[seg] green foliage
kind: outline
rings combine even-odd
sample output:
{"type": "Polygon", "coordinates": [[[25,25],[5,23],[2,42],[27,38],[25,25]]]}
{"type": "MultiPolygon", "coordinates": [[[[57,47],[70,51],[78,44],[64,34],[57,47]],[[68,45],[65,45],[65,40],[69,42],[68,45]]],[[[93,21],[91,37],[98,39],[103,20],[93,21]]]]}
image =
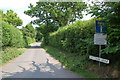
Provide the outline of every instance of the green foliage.
{"type": "Polygon", "coordinates": [[[5,15],[2,11],[3,18],[1,19],[3,19],[2,24],[2,35],[1,33],[2,37],[2,47],[8,47],[6,46],[15,47],[22,47],[29,46],[27,45],[35,41],[36,34],[35,30],[32,25],[33,24],[30,24],[26,25],[26,27],[22,29],[22,32],[18,29],[14,27],[21,25],[21,23],[18,23],[22,20],[18,19],[20,18],[16,16],[18,15],[11,10],[8,10],[6,14],[5,15]]]}
{"type": "Polygon", "coordinates": [[[0,65],[2,65],[12,59],[22,54],[25,50],[24,48],[19,49],[17,48],[6,47],[2,52],[1,50],[1,54],[0,52],[2,59],[2,63],[0,63],[0,65]]]}
{"type": "Polygon", "coordinates": [[[22,20],[18,17],[16,13],[15,14],[13,10],[7,10],[7,12],[2,14],[4,15],[2,17],[4,21],[10,24],[11,24],[16,27],[19,26],[23,25],[22,24],[22,20]]]}
{"type": "Polygon", "coordinates": [[[30,24],[28,24],[20,30],[24,33],[23,34],[24,38],[27,45],[29,45],[31,43],[35,42],[36,32],[32,25],[33,24],[28,23],[30,24]]]}
{"type": "Polygon", "coordinates": [[[107,39],[108,43],[107,47],[103,50],[105,54],[106,52],[109,53],[114,53],[112,54],[116,53],[119,54],[120,52],[120,47],[119,43],[120,45],[119,39],[120,41],[120,2],[111,2],[113,3],[109,2],[102,3],[104,2],[100,3],[95,3],[93,7],[92,5],[89,11],[91,12],[89,13],[91,13],[97,17],[103,18],[107,23],[107,35],[108,35],[107,39]]]}
{"type": "Polygon", "coordinates": [[[2,22],[2,45],[3,47],[7,46],[16,47],[24,47],[25,45],[25,41],[24,41],[22,32],[18,29],[7,23],[3,21],[2,22]]]}
{"type": "Polygon", "coordinates": [[[0,22],[2,20],[3,10],[0,9],[0,22]]]}
{"type": "Polygon", "coordinates": [[[36,41],[40,41],[41,40],[43,36],[40,30],[41,27],[36,27],[36,41]]]}
{"type": "Polygon", "coordinates": [[[25,10],[25,14],[26,14],[32,17],[37,17],[40,19],[37,19],[33,22],[39,25],[40,24],[44,23],[46,24],[51,23],[55,23],[54,27],[55,26],[57,25],[61,26],[59,27],[64,26],[70,22],[72,22],[76,20],[77,17],[78,19],[82,18],[82,16],[81,12],[86,8],[86,4],[82,2],[65,2],[67,3],[63,2],[36,2],[36,6],[33,6],[31,3],[29,7],[31,9],[26,11],[25,10]]]}
{"type": "Polygon", "coordinates": [[[11,39],[10,34],[11,36],[10,30],[11,26],[5,22],[3,20],[2,23],[2,44],[3,42],[2,46],[6,46],[9,45],[11,39]]]}
{"type": "Polygon", "coordinates": [[[93,36],[95,31],[94,30],[95,22],[94,24],[94,19],[91,20],[87,21],[77,21],[77,22],[66,26],[58,29],[56,32],[50,34],[49,39],[49,44],[53,46],[58,47],[66,51],[73,52],[81,52],[81,54],[84,53],[88,52],[86,51],[88,47],[92,46],[93,42],[93,36]]]}
{"type": "Polygon", "coordinates": [[[42,38],[42,33],[41,32],[37,32],[36,37],[36,41],[40,41],[42,38]]]}
{"type": "Polygon", "coordinates": [[[42,37],[43,43],[44,44],[48,44],[48,39],[49,33],[56,31],[58,28],[58,27],[53,25],[53,26],[45,24],[41,24],[43,25],[39,25],[41,26],[37,28],[37,32],[41,33],[41,34],[43,38],[42,37]]]}
{"type": "Polygon", "coordinates": [[[26,14],[32,17],[37,17],[37,19],[31,22],[38,25],[40,25],[40,27],[39,32],[43,34],[42,35],[43,39],[42,39],[44,44],[48,44],[48,37],[50,32],[54,32],[55,31],[60,27],[64,26],[70,23],[70,22],[74,22],[76,19],[80,19],[84,16],[81,14],[84,9],[86,8],[86,4],[82,2],[65,2],[67,3],[61,2],[38,2],[37,1],[36,6],[33,6],[31,3],[29,7],[30,9],[26,11],[25,10],[25,14],[26,14]]]}
{"type": "Polygon", "coordinates": [[[109,21],[109,24],[120,24],[119,22],[120,16],[120,2],[97,2],[99,3],[94,3],[94,5],[92,6],[90,6],[89,14],[90,13],[95,16],[98,17],[105,19],[108,23],[109,21]]]}
{"type": "Polygon", "coordinates": [[[61,62],[66,68],[70,70],[78,73],[82,76],[86,78],[98,78],[101,76],[97,76],[99,75],[92,73],[94,72],[90,72],[86,70],[86,65],[87,67],[89,63],[88,59],[88,55],[82,55],[78,53],[77,54],[69,53],[64,51],[60,51],[62,50],[54,47],[48,46],[43,47],[45,48],[47,52],[61,62]]]}
{"type": "MultiPolygon", "coordinates": [[[[83,21],[78,21],[72,24],[68,25],[64,27],[59,28],[58,30],[54,32],[49,34],[48,42],[50,46],[53,46],[61,49],[67,52],[70,52],[75,54],[79,52],[82,55],[89,55],[98,56],[98,51],[99,53],[98,49],[99,51],[98,45],[94,45],[93,41],[94,37],[95,29],[95,20],[97,19],[91,19],[93,20],[83,21]]],[[[102,46],[102,58],[109,59],[111,61],[110,65],[120,65],[120,61],[115,62],[117,61],[114,60],[119,59],[120,55],[119,53],[120,51],[120,46],[119,37],[120,33],[118,29],[111,29],[118,32],[109,33],[108,36],[108,45],[106,46],[102,46]],[[110,53],[112,54],[107,54],[110,53]],[[110,37],[112,38],[109,38],[110,37]],[[116,42],[117,41],[119,42],[116,42]]],[[[78,63],[78,65],[82,65],[80,64],[78,63]]]]}
{"type": "Polygon", "coordinates": [[[36,41],[34,40],[36,39],[29,37],[28,37],[26,36],[25,38],[27,42],[28,45],[36,41]]]}
{"type": "Polygon", "coordinates": [[[14,28],[11,29],[11,40],[9,44],[10,46],[15,47],[24,47],[25,46],[25,42],[23,38],[23,34],[19,29],[15,28],[12,26],[10,26],[14,28]]]}
{"type": "Polygon", "coordinates": [[[33,27],[31,23],[27,24],[24,28],[23,26],[22,32],[23,31],[24,36],[29,36],[27,37],[35,38],[36,37],[36,33],[34,28],[33,27]]]}

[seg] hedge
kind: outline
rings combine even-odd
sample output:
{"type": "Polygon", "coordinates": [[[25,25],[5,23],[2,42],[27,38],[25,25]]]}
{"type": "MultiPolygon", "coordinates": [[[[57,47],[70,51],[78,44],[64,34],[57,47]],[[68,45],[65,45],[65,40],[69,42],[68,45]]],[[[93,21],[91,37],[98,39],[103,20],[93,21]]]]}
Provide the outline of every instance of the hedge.
{"type": "MultiPolygon", "coordinates": [[[[99,47],[98,45],[94,45],[93,40],[94,42],[95,26],[95,22],[96,18],[86,21],[78,21],[74,23],[60,28],[55,32],[49,34],[49,36],[48,41],[49,45],[54,47],[59,48],[67,52],[83,54],[87,55],[86,57],[88,58],[88,55],[98,56],[99,56],[99,47]]],[[[120,55],[119,52],[120,54],[120,44],[119,44],[120,42],[110,42],[111,38],[109,38],[110,37],[112,37],[113,40],[114,37],[118,37],[119,39],[119,32],[118,32],[117,36],[111,36],[111,34],[115,34],[117,32],[113,32],[108,34],[108,38],[107,39],[108,43],[106,46],[102,46],[102,53],[101,57],[107,59],[111,60],[110,61],[110,64],[114,64],[115,66],[120,65],[120,61],[117,61],[116,63],[116,59],[119,59],[120,55]]]]}
{"type": "Polygon", "coordinates": [[[18,29],[7,23],[3,21],[2,22],[2,45],[3,47],[7,46],[16,47],[24,47],[25,45],[25,40],[23,39],[23,35],[21,31],[18,29]]]}
{"type": "Polygon", "coordinates": [[[2,21],[2,46],[7,46],[10,42],[11,37],[10,39],[11,32],[10,29],[11,26],[7,24],[7,23],[2,21]]]}
{"type": "Polygon", "coordinates": [[[36,41],[35,40],[35,39],[27,36],[25,36],[26,41],[28,45],[36,41]]]}
{"type": "Polygon", "coordinates": [[[71,52],[88,52],[86,51],[89,46],[95,47],[93,45],[93,38],[95,31],[95,21],[93,18],[92,20],[84,21],[78,21],[72,24],[68,25],[64,27],[59,28],[56,32],[54,32],[49,35],[49,40],[48,38],[49,42],[49,45],[56,47],[58,47],[66,51],[71,52]]]}

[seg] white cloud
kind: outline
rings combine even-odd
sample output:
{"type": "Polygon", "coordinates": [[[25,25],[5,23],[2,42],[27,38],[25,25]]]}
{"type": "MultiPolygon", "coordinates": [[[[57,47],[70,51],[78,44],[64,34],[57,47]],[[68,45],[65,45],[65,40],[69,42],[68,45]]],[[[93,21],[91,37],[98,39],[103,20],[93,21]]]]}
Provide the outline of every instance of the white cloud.
{"type": "Polygon", "coordinates": [[[0,8],[4,8],[2,9],[9,8],[17,10],[20,9],[25,9],[23,10],[28,9],[28,5],[31,3],[35,5],[38,0],[2,0],[0,3],[0,8]]]}

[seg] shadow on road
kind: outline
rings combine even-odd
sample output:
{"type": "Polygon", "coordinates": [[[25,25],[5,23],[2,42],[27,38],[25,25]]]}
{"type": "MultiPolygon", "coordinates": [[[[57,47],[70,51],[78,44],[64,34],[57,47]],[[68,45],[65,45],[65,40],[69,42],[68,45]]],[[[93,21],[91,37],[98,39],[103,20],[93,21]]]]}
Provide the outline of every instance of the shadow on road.
{"type": "MultiPolygon", "coordinates": [[[[18,69],[11,72],[3,71],[2,70],[2,75],[3,79],[1,80],[12,80],[12,78],[14,78],[13,80],[15,80],[15,78],[19,78],[18,80],[20,79],[21,80],[25,80],[20,78],[28,78],[29,78],[28,80],[30,79],[31,80],[30,78],[49,78],[47,79],[52,78],[52,79],[53,80],[53,78],[81,78],[79,77],[81,76],[77,75],[76,74],[64,69],[63,68],[61,64],[54,61],[51,61],[53,60],[49,57],[46,59],[45,57],[45,62],[43,59],[43,63],[38,63],[40,62],[36,60],[38,59],[34,59],[37,61],[30,61],[29,63],[25,62],[27,63],[24,63],[24,65],[16,65],[19,66],[14,69],[18,69]]],[[[35,43],[34,45],[30,47],[31,49],[29,50],[31,53],[35,51],[36,50],[30,50],[33,49],[41,49],[43,48],[39,45],[41,44],[35,43]]],[[[70,79],[66,79],[64,80],[68,80],[70,79]]]]}
{"type": "Polygon", "coordinates": [[[31,46],[25,47],[28,48],[43,48],[39,45],[41,45],[41,42],[37,42],[35,43],[31,46]]]}
{"type": "MultiPolygon", "coordinates": [[[[27,69],[23,67],[18,65],[18,67],[22,69],[22,71],[13,73],[7,72],[2,71],[2,72],[5,76],[9,76],[5,78],[62,78],[67,77],[65,74],[62,73],[61,75],[61,71],[63,71],[63,68],[62,70],[63,66],[62,68],[61,65],[58,64],[54,65],[48,62],[50,61],[47,59],[46,63],[40,64],[35,63],[35,61],[32,61],[32,64],[29,64],[33,67],[31,67],[28,69],[27,69]]],[[[68,79],[69,77],[68,75],[68,79]]]]}
{"type": "Polygon", "coordinates": [[[32,46],[29,48],[43,48],[40,46],[32,46]]]}

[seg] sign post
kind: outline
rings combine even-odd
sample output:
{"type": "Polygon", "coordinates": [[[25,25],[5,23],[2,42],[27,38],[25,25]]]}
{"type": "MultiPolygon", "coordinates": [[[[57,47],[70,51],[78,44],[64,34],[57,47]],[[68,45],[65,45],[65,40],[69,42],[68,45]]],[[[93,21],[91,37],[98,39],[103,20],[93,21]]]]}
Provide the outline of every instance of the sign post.
{"type": "Polygon", "coordinates": [[[89,59],[91,59],[97,61],[104,63],[109,64],[109,60],[108,59],[104,59],[99,57],[91,56],[90,54],[89,59]]]}
{"type": "MultiPolygon", "coordinates": [[[[101,45],[99,45],[99,58],[101,58],[101,45]]],[[[100,66],[100,60],[99,62],[99,68],[100,66]]]]}
{"type": "Polygon", "coordinates": [[[98,21],[97,19],[96,24],[96,33],[94,35],[94,43],[95,45],[99,45],[99,57],[89,56],[90,59],[94,60],[99,61],[99,68],[100,66],[100,62],[102,62],[108,64],[109,64],[109,60],[101,58],[101,49],[102,45],[107,45],[107,40],[106,39],[107,35],[103,33],[106,33],[106,28],[105,21],[98,21]]]}

